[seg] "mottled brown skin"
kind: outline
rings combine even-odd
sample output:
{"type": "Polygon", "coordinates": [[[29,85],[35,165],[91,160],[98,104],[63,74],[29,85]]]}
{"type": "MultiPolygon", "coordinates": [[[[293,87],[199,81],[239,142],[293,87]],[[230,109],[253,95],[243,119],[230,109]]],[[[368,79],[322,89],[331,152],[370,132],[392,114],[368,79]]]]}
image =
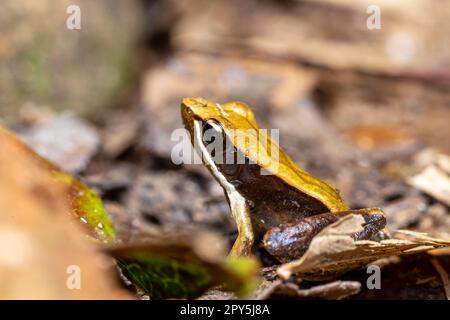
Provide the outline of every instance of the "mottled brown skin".
{"type": "Polygon", "coordinates": [[[259,165],[247,163],[248,164],[219,164],[217,165],[230,183],[234,185],[239,192],[248,200],[253,227],[256,239],[261,237],[263,233],[272,228],[282,224],[295,223],[303,218],[330,211],[321,202],[289,185],[275,175],[261,175],[259,165]]]}
{"type": "MultiPolygon", "coordinates": [[[[245,104],[238,102],[232,102],[224,105],[214,104],[201,98],[185,98],[181,105],[182,118],[186,128],[190,133],[194,147],[196,142],[200,149],[204,163],[223,188],[238,228],[238,237],[230,253],[232,255],[250,255],[253,243],[259,240],[268,231],[264,242],[269,252],[280,260],[289,259],[304,252],[313,237],[321,230],[344,214],[348,214],[348,207],[335,189],[328,184],[310,175],[299,167],[273,142],[269,138],[269,145],[274,146],[279,154],[276,164],[262,146],[241,144],[234,134],[234,129],[249,129],[260,130],[250,108],[245,104]],[[216,164],[205,146],[210,142],[204,140],[204,131],[212,128],[219,133],[223,143],[223,153],[228,142],[232,144],[235,158],[245,155],[245,164],[216,164]],[[261,175],[262,168],[269,171],[272,175],[261,175]]],[[[359,239],[367,239],[384,227],[385,221],[382,211],[378,209],[365,211],[366,215],[374,214],[372,218],[366,218],[368,223],[361,234],[355,236],[359,239]]]]}

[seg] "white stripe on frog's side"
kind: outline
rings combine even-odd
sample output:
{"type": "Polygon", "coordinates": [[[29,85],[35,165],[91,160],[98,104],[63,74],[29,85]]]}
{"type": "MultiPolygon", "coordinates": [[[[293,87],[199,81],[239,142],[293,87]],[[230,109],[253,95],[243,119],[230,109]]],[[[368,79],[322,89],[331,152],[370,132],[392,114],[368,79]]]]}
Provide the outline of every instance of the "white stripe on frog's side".
{"type": "MultiPolygon", "coordinates": [[[[205,165],[210,168],[212,173],[214,176],[225,190],[228,196],[233,195],[237,201],[245,201],[245,199],[236,189],[234,185],[232,185],[218,169],[216,165],[206,147],[203,142],[202,137],[202,122],[195,120],[194,123],[194,137],[196,144],[200,148],[202,159],[204,159],[205,165]]],[[[216,125],[215,129],[222,129],[216,125]]],[[[213,123],[209,124],[214,127],[213,123]]]]}
{"type": "Polygon", "coordinates": [[[219,183],[225,190],[229,203],[231,211],[237,225],[239,234],[231,253],[231,254],[236,255],[242,254],[241,250],[245,249],[245,254],[249,254],[253,241],[253,233],[249,208],[247,201],[236,189],[234,185],[230,183],[217,167],[202,140],[202,122],[195,120],[194,123],[194,138],[195,144],[199,147],[203,161],[210,170],[219,183]]]}

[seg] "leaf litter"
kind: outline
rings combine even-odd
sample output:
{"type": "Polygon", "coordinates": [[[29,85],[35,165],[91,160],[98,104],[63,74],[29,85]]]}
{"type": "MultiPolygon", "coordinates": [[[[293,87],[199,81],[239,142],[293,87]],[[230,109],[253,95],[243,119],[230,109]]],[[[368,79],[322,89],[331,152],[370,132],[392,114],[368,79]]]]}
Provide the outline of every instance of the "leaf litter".
{"type": "Polygon", "coordinates": [[[402,255],[424,252],[434,249],[450,246],[450,241],[443,240],[430,237],[425,234],[412,231],[402,230],[397,231],[391,239],[382,240],[378,242],[366,240],[361,240],[355,241],[350,235],[363,229],[364,219],[357,215],[348,215],[324,229],[313,239],[307,251],[300,259],[281,265],[277,271],[280,277],[286,280],[294,273],[299,273],[301,277],[305,279],[318,280],[329,279],[345,273],[347,271],[364,266],[373,261],[395,255],[402,255]]]}

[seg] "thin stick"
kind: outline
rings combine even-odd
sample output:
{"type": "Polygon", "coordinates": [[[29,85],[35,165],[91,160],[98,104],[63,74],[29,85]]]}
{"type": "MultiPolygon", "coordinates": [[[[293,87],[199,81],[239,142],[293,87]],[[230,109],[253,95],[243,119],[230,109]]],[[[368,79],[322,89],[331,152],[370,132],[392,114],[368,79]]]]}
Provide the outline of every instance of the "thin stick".
{"type": "Polygon", "coordinates": [[[447,273],[440,263],[436,258],[432,258],[431,261],[432,264],[436,270],[439,274],[442,280],[447,300],[450,300],[450,282],[449,277],[447,273]]]}

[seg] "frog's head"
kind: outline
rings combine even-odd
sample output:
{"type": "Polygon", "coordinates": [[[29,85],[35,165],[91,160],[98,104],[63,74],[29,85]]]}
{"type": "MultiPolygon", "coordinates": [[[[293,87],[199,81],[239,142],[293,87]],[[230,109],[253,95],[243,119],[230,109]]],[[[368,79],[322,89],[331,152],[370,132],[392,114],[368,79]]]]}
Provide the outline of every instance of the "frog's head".
{"type": "Polygon", "coordinates": [[[183,121],[186,128],[191,134],[193,132],[194,122],[199,121],[202,125],[206,124],[215,125],[227,131],[231,129],[240,129],[248,127],[257,127],[254,115],[249,106],[244,103],[236,101],[227,103],[222,105],[220,104],[210,102],[202,98],[184,98],[181,103],[181,112],[183,121]]]}
{"type": "Polygon", "coordinates": [[[202,98],[184,98],[181,103],[181,112],[184,124],[190,135],[194,148],[204,156],[211,151],[211,147],[205,148],[212,142],[222,142],[222,144],[216,144],[212,145],[214,150],[211,161],[222,160],[224,155],[230,156],[239,153],[247,155],[250,154],[250,149],[258,149],[256,138],[259,128],[256,123],[254,115],[249,106],[241,102],[230,102],[222,105],[210,102],[202,98]]]}
{"type": "Polygon", "coordinates": [[[277,141],[273,141],[266,131],[260,129],[249,106],[241,102],[231,102],[224,104],[218,104],[210,102],[202,98],[184,98],[181,103],[181,114],[186,128],[189,132],[194,146],[200,146],[204,150],[200,150],[202,155],[207,155],[209,149],[204,146],[208,143],[204,137],[205,129],[212,128],[220,133],[224,139],[229,139],[235,149],[257,165],[281,179],[286,183],[321,202],[331,211],[345,211],[348,207],[334,188],[326,183],[317,179],[301,169],[279,148],[277,141]]]}

